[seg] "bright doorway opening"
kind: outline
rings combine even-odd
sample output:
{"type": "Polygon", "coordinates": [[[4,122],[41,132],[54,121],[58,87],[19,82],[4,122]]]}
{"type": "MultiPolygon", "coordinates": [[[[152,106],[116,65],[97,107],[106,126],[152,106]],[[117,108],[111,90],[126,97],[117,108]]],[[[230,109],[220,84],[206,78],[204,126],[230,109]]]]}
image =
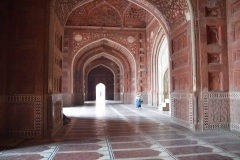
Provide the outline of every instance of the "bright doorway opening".
{"type": "Polygon", "coordinates": [[[96,101],[99,102],[105,102],[105,97],[106,99],[105,95],[105,92],[106,88],[104,84],[100,83],[96,86],[96,101]]]}

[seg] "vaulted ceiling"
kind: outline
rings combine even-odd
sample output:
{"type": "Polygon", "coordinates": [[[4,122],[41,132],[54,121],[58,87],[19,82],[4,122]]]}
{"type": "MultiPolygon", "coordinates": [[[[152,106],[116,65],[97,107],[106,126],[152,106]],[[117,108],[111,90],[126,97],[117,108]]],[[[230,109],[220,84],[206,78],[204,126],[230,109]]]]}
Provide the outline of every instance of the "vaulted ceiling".
{"type": "Polygon", "coordinates": [[[123,0],[56,0],[55,5],[55,12],[59,20],[62,25],[73,26],[89,26],[112,27],[117,27],[140,28],[145,28],[150,21],[155,17],[169,28],[173,28],[177,26],[186,21],[186,16],[189,11],[187,3],[187,0],[123,0]]]}
{"type": "Polygon", "coordinates": [[[146,24],[149,22],[149,18],[154,18],[147,11],[140,7],[136,5],[125,0],[119,0],[115,1],[111,0],[105,1],[100,0],[96,0],[92,2],[91,2],[79,7],[72,12],[69,17],[66,24],[68,26],[90,26],[111,27],[120,27],[141,28],[146,28],[146,24]]]}

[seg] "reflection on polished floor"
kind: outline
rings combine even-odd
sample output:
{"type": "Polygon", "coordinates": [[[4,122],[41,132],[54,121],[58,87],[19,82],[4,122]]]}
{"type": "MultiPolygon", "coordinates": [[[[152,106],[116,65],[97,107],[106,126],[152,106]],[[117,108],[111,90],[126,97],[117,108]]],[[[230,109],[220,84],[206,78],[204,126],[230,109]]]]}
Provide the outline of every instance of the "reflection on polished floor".
{"type": "Polygon", "coordinates": [[[171,122],[170,116],[161,113],[157,108],[145,106],[140,110],[136,109],[133,104],[109,103],[95,103],[87,102],[84,106],[64,108],[64,113],[71,118],[71,122],[63,127],[61,131],[57,135],[50,139],[35,139],[22,141],[16,148],[11,147],[0,150],[0,160],[18,159],[21,160],[51,159],[58,160],[111,160],[115,159],[134,160],[145,160],[149,159],[154,160],[158,160],[162,159],[167,160],[175,159],[186,160],[221,160],[240,159],[240,137],[234,133],[227,130],[206,132],[193,132],[171,122]]]}

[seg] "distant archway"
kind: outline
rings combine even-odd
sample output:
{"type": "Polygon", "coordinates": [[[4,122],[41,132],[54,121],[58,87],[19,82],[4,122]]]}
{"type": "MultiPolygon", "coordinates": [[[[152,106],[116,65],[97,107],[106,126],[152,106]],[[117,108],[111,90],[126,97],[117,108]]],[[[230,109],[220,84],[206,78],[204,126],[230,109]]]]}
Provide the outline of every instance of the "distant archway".
{"type": "MultiPolygon", "coordinates": [[[[87,83],[87,87],[86,92],[87,90],[86,96],[88,101],[93,101],[97,99],[96,94],[97,96],[96,90],[96,86],[101,83],[101,84],[105,85],[105,99],[108,100],[114,100],[114,76],[112,72],[107,68],[101,65],[91,70],[88,75],[87,83]]],[[[102,92],[101,94],[103,94],[102,92]]]]}

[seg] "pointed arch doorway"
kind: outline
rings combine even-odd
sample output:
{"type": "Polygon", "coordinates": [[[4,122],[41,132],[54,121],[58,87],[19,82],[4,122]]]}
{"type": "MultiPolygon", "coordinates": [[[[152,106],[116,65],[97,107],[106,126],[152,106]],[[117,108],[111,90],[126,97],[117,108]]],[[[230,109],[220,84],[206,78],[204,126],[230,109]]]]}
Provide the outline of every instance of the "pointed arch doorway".
{"type": "Polygon", "coordinates": [[[91,70],[88,75],[87,80],[87,87],[86,91],[87,95],[86,96],[88,101],[94,101],[98,99],[96,98],[100,98],[100,92],[97,93],[97,85],[102,84],[99,86],[105,86],[105,88],[104,93],[102,87],[101,89],[101,97],[105,96],[105,100],[114,100],[114,75],[111,70],[101,65],[91,70]],[[98,95],[99,95],[99,97],[95,96],[98,95]]]}
{"type": "Polygon", "coordinates": [[[102,102],[106,100],[106,87],[103,83],[99,83],[98,85],[97,83],[96,90],[96,101],[98,102],[102,102]]]}

